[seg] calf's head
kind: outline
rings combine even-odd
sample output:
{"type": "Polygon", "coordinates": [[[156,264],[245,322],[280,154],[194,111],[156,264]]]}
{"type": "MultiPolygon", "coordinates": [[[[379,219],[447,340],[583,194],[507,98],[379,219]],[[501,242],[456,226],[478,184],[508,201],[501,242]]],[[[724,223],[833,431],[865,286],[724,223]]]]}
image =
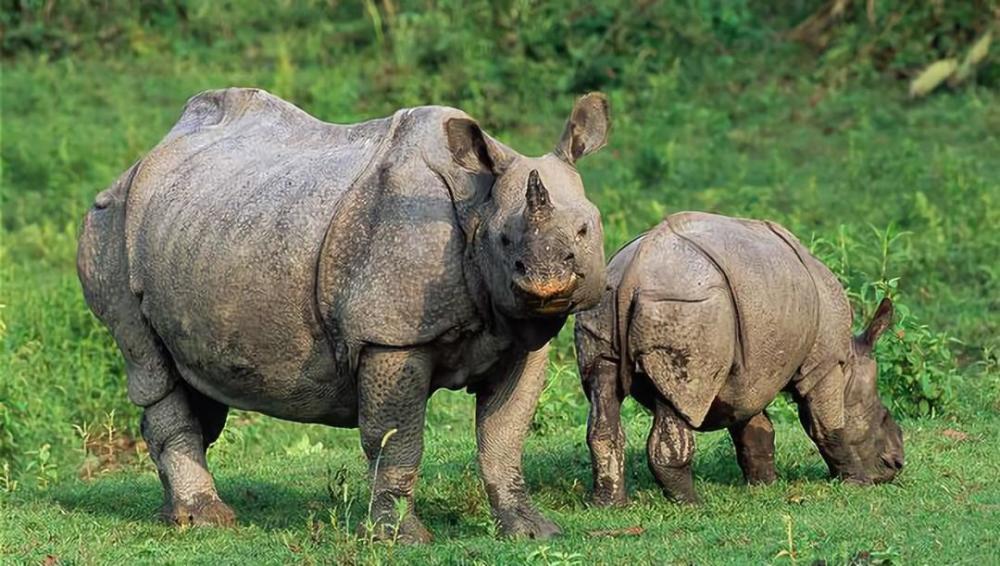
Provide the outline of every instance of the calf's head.
{"type": "Polygon", "coordinates": [[[577,101],[560,140],[551,153],[535,158],[522,156],[485,135],[472,119],[454,118],[445,123],[449,147],[458,164],[476,176],[483,195],[475,206],[474,219],[467,228],[473,231],[469,260],[474,264],[495,308],[508,317],[516,319],[558,318],[597,305],[604,287],[605,271],[602,229],[598,210],[586,197],[581,179],[575,167],[577,160],[600,149],[606,143],[609,126],[608,99],[597,93],[586,95],[577,101]]]}
{"type": "Polygon", "coordinates": [[[853,356],[846,375],[848,382],[845,392],[845,441],[852,447],[867,478],[876,483],[891,481],[902,468],[904,460],[902,431],[878,396],[877,385],[878,369],[873,353],[875,344],[882,333],[891,325],[893,313],[892,302],[887,297],[881,302],[868,326],[853,342],[853,356]]]}

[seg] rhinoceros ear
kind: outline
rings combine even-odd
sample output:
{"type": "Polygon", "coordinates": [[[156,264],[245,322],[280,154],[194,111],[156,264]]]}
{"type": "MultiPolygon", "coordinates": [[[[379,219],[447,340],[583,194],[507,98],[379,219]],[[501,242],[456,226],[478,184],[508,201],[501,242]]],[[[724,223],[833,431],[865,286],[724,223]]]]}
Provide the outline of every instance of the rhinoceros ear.
{"type": "Polygon", "coordinates": [[[448,146],[456,162],[464,169],[472,173],[499,175],[507,160],[505,153],[497,144],[491,142],[476,122],[467,118],[451,118],[445,122],[445,130],[448,146]]]}
{"type": "Polygon", "coordinates": [[[603,93],[591,93],[582,97],[577,101],[567,122],[564,131],[555,151],[556,155],[569,164],[574,164],[580,158],[595,152],[602,148],[607,142],[610,125],[610,112],[608,98],[603,93]]]}
{"type": "Polygon", "coordinates": [[[894,309],[892,301],[888,297],[884,297],[880,303],[867,327],[858,339],[861,345],[869,352],[873,349],[879,338],[883,333],[892,323],[894,309]]]}

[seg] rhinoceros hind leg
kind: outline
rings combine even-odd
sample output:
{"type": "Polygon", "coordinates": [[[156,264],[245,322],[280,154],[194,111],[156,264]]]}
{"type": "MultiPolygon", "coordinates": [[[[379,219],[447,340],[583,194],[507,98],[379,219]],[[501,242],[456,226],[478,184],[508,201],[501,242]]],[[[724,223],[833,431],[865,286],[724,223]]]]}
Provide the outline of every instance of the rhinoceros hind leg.
{"type": "Polygon", "coordinates": [[[748,484],[770,484],[776,480],[776,473],[774,463],[774,430],[768,415],[763,411],[744,422],[729,427],[729,431],[736,450],[739,465],[748,484]]]}
{"type": "Polygon", "coordinates": [[[144,410],[142,430],[165,490],[165,504],[160,514],[172,522],[184,524],[228,524],[233,522],[233,511],[220,501],[205,463],[205,448],[220,434],[225,418],[225,407],[205,398],[195,396],[179,378],[169,354],[142,313],[140,294],[131,288],[128,261],[124,243],[125,209],[129,188],[139,163],[118,179],[110,189],[102,193],[86,216],[79,240],[77,266],[86,301],[97,317],[108,326],[125,360],[128,398],[144,410]]]}
{"type": "Polygon", "coordinates": [[[167,396],[145,408],[141,429],[164,488],[164,503],[159,516],[168,523],[179,525],[209,525],[228,526],[235,523],[235,512],[219,498],[212,476],[208,470],[205,454],[207,446],[219,436],[225,417],[225,407],[207,399],[180,382],[167,396]]]}
{"type": "Polygon", "coordinates": [[[701,503],[694,489],[691,464],[695,448],[694,433],[690,427],[664,399],[657,399],[655,403],[654,420],[647,442],[648,462],[651,470],[667,496],[681,503],[697,504],[701,503]]]}

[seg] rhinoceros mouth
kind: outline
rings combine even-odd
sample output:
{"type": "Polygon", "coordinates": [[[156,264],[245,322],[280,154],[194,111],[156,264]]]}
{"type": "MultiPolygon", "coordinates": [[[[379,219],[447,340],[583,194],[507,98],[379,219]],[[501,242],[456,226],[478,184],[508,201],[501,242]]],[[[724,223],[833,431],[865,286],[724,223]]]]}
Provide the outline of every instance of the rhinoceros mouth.
{"type": "Polygon", "coordinates": [[[574,301],[570,298],[566,297],[555,298],[532,301],[527,301],[526,306],[531,310],[532,314],[549,316],[560,315],[564,315],[569,313],[575,305],[574,301]]]}

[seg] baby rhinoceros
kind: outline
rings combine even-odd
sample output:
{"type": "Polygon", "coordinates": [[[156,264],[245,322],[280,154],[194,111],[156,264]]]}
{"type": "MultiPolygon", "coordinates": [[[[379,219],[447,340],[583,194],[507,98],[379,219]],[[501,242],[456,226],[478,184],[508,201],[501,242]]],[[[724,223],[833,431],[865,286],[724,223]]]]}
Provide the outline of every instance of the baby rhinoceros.
{"type": "Polygon", "coordinates": [[[852,482],[867,484],[892,480],[903,465],[902,432],[876,394],[877,367],[871,353],[877,338],[891,324],[892,302],[884,299],[863,334],[851,337],[852,310],[836,277],[785,229],[773,223],[687,212],[671,215],[657,227],[626,245],[608,264],[606,292],[599,306],[576,317],[576,345],[583,386],[591,405],[587,436],[592,458],[595,504],[620,505],[627,502],[624,480],[624,435],[619,412],[624,397],[630,394],[655,414],[646,449],[650,468],[667,495],[681,502],[697,502],[691,471],[695,432],[729,428],[742,472],[749,483],[771,483],[774,479],[774,431],[764,408],[782,391],[789,391],[799,407],[800,420],[819,449],[832,474],[852,482]]]}

